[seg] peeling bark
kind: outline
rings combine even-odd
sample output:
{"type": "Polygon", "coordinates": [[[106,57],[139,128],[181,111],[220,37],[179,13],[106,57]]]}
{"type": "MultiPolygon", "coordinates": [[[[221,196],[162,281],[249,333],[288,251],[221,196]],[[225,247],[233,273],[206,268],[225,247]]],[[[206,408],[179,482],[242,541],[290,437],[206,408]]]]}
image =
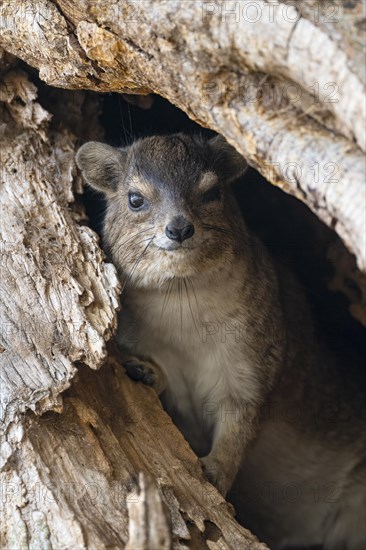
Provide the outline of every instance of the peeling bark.
{"type": "Polygon", "coordinates": [[[0,369],[1,378],[0,543],[2,548],[18,550],[24,548],[75,548],[184,549],[192,548],[265,550],[265,546],[234,520],[232,508],[204,478],[199,461],[161,406],[158,397],[152,390],[130,381],[112,354],[102,369],[96,373],[86,367],[98,369],[106,357],[106,342],[115,328],[120,286],[113,265],[105,263],[94,232],[82,224],[83,212],[73,204],[73,157],[76,138],[69,130],[51,123],[51,116],[37,101],[37,90],[22,70],[9,68],[3,78],[0,90],[2,104],[0,108],[2,164],[1,209],[1,338],[0,369]]]}
{"type": "Polygon", "coordinates": [[[36,3],[13,1],[2,7],[4,27],[0,43],[8,50],[39,69],[40,77],[54,86],[134,93],[157,92],[185,111],[196,121],[221,133],[268,179],[302,200],[327,224],[335,229],[356,257],[359,268],[366,270],[365,177],[365,97],[362,44],[358,37],[364,18],[362,3],[344,5],[340,0],[328,5],[310,0],[294,3],[257,1],[254,9],[251,1],[201,2],[172,0],[101,2],[84,0],[75,5],[71,0],[41,1],[36,3]]]}
{"type": "Polygon", "coordinates": [[[1,197],[1,347],[1,422],[5,425],[29,407],[39,407],[42,412],[49,407],[54,407],[57,395],[68,386],[75,373],[75,361],[81,361],[93,368],[98,368],[105,357],[105,340],[109,338],[116,326],[119,286],[114,266],[106,264],[96,236],[88,227],[78,224],[79,213],[71,211],[70,206],[74,199],[73,191],[75,138],[68,130],[56,131],[49,127],[51,116],[36,100],[36,88],[21,70],[8,71],[2,80],[0,91],[2,101],[0,115],[2,122],[0,139],[2,172],[1,197]]]}
{"type": "Polygon", "coordinates": [[[63,414],[50,412],[42,417],[29,416],[8,434],[13,449],[3,470],[1,508],[2,547],[17,550],[21,548],[119,548],[160,550],[167,549],[209,548],[213,550],[236,549],[265,550],[265,546],[235,521],[231,507],[214,488],[205,480],[198,460],[162,408],[153,390],[129,380],[118,363],[111,357],[106,365],[96,373],[84,368],[79,369],[77,382],[63,394],[63,414]]]}
{"type": "MultiPolygon", "coordinates": [[[[1,546],[8,548],[157,548],[262,549],[266,548],[234,520],[231,507],[203,477],[199,462],[149,389],[129,381],[113,356],[98,373],[86,368],[98,369],[106,357],[105,343],[115,330],[119,287],[114,267],[105,263],[96,235],[82,223],[84,214],[74,203],[74,191],[82,191],[72,163],[77,137],[65,126],[53,127],[50,114],[37,100],[36,88],[8,54],[0,54],[0,137],[2,170],[1,203],[1,335],[0,346],[1,404],[1,546]],[[77,374],[78,382],[68,387],[77,374]]],[[[364,17],[361,4],[335,2],[336,12],[312,0],[293,2],[256,2],[258,13],[245,12],[253,2],[204,2],[169,0],[118,1],[94,0],[27,1],[11,0],[0,6],[1,46],[39,71],[41,80],[62,88],[141,94],[156,93],[164,96],[198,122],[223,134],[267,179],[305,202],[326,223],[335,229],[356,257],[358,267],[366,271],[365,246],[365,98],[362,45],[357,34],[364,17]]],[[[332,288],[341,289],[349,271],[360,289],[365,289],[365,278],[342,250],[332,250],[339,271],[332,288]]],[[[350,297],[354,316],[365,324],[365,294],[350,297]]],[[[79,131],[84,125],[79,114],[82,94],[72,108],[60,103],[66,119],[77,120],[79,131]]]]}

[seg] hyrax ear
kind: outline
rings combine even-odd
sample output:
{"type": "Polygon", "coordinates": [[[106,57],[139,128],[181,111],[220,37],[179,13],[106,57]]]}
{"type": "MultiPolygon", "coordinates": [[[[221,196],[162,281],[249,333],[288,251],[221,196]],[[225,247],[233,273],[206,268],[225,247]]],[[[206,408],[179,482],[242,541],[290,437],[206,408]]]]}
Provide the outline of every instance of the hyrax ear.
{"type": "Polygon", "coordinates": [[[244,173],[248,166],[246,161],[243,156],[220,135],[219,135],[209,140],[209,144],[213,151],[214,169],[223,181],[230,183],[236,179],[244,173]]]}
{"type": "Polygon", "coordinates": [[[77,165],[81,171],[85,181],[95,189],[111,197],[116,193],[118,185],[122,178],[125,172],[127,160],[127,151],[122,149],[118,149],[103,143],[91,141],[84,144],[78,151],[75,158],[77,165]]]}

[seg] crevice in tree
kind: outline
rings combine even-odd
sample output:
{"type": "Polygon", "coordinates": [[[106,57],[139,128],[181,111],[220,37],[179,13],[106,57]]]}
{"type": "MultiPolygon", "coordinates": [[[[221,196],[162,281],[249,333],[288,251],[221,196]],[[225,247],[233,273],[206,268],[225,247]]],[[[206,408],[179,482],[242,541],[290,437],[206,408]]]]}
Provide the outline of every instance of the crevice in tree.
{"type": "MultiPolygon", "coordinates": [[[[331,345],[344,352],[357,350],[361,354],[366,353],[365,328],[348,313],[350,301],[343,293],[330,290],[329,286],[337,275],[336,266],[329,257],[333,249],[340,250],[342,255],[347,258],[350,264],[354,263],[352,256],[344,246],[335,231],[331,230],[312,213],[306,205],[269,183],[254,169],[250,168],[242,179],[235,184],[235,192],[249,227],[259,235],[271,252],[290,266],[305,288],[319,326],[327,335],[331,345]]],[[[198,125],[188,118],[186,114],[159,96],[155,96],[151,109],[144,110],[126,101],[118,94],[106,94],[101,96],[102,107],[100,121],[104,128],[106,141],[115,146],[127,145],[137,138],[155,134],[168,134],[181,131],[189,133],[201,133],[208,137],[214,135],[212,131],[198,125]]],[[[91,226],[101,234],[101,223],[105,206],[103,198],[90,189],[85,188],[85,203],[91,226]]],[[[352,301],[360,304],[364,299],[364,291],[357,281],[353,279],[351,274],[343,282],[352,301]]]]}
{"type": "MultiPolygon", "coordinates": [[[[55,523],[51,545],[58,548],[61,544],[108,547],[112,541],[122,545],[127,541],[128,519],[139,517],[138,507],[143,505],[145,496],[156,505],[164,492],[161,487],[168,488],[176,502],[174,506],[175,519],[186,520],[191,539],[189,548],[211,548],[209,542],[218,542],[219,547],[243,547],[243,540],[248,541],[248,548],[263,549],[245,529],[239,528],[232,518],[230,508],[212,487],[212,503],[203,502],[198,496],[210,488],[203,478],[199,464],[183,439],[168,421],[153,391],[127,380],[110,345],[106,365],[96,373],[81,363],[86,357],[75,352],[66,338],[64,353],[80,360],[75,362],[79,374],[69,373],[72,380],[71,388],[63,393],[64,413],[46,413],[41,418],[29,412],[26,417],[26,446],[22,441],[23,434],[13,434],[9,439],[16,450],[9,457],[4,470],[11,482],[24,484],[24,498],[19,496],[25,515],[32,510],[32,501],[25,496],[32,490],[31,482],[38,483],[44,490],[60,481],[72,484],[74,473],[80,474],[78,500],[62,507],[67,498],[60,489],[56,502],[47,502],[46,511],[55,523]],[[85,525],[72,515],[83,506],[84,489],[97,478],[108,500],[112,483],[120,483],[122,488],[110,517],[111,503],[97,502],[96,520],[91,506],[84,514],[85,525]],[[155,440],[167,449],[167,457],[150,459],[143,442],[149,429],[155,440]],[[127,491],[136,491],[138,487],[143,496],[127,517],[125,504],[127,491]],[[135,476],[142,463],[161,488],[157,489],[135,476]],[[104,462],[92,444],[92,438],[99,440],[106,458],[104,462]],[[204,512],[197,523],[191,519],[197,506],[204,512]],[[20,470],[11,472],[9,466],[16,457],[20,470]],[[178,505],[178,496],[185,494],[184,505],[178,505]],[[20,471],[24,464],[30,463],[33,469],[20,471]],[[104,448],[104,434],[111,437],[104,448]],[[57,528],[61,509],[63,524],[57,528]],[[66,469],[69,460],[76,471],[66,469]]],[[[364,281],[352,257],[335,233],[316,218],[305,205],[269,184],[256,170],[250,169],[242,180],[237,182],[235,191],[248,224],[263,239],[270,251],[290,265],[305,287],[319,327],[324,330],[335,349],[347,358],[351,352],[359,360],[365,352],[365,330],[357,319],[361,320],[365,302],[364,281]]],[[[134,97],[123,99],[121,95],[59,90],[43,85],[34,70],[31,78],[38,88],[40,104],[55,116],[49,126],[53,135],[66,131],[74,134],[73,148],[90,139],[104,140],[114,145],[129,144],[134,138],[150,134],[184,131],[212,135],[211,131],[198,126],[170,103],[155,95],[151,109],[144,110],[133,104],[134,97]],[[104,130],[104,136],[98,122],[98,110],[104,130]]],[[[88,224],[100,234],[104,205],[102,199],[87,189],[81,194],[81,182],[75,174],[76,202],[71,205],[63,198],[65,211],[70,210],[80,226],[88,224]],[[88,218],[83,214],[85,205],[88,218]]],[[[6,509],[7,525],[14,524],[19,504],[16,500],[6,509]]],[[[173,539],[185,541],[182,525],[174,522],[173,539]]],[[[55,393],[66,388],[70,382],[63,380],[53,388],[55,393]]],[[[49,354],[54,362],[62,343],[58,343],[49,354]]],[[[93,282],[87,290],[95,295],[93,307],[99,306],[93,282]]],[[[42,359],[42,351],[32,344],[36,359],[42,359]]],[[[55,400],[51,407],[61,410],[61,404],[55,400]]],[[[354,375],[346,360],[344,368],[354,375]]],[[[55,254],[45,255],[50,263],[55,254]]],[[[56,183],[46,181],[46,189],[56,183]]],[[[90,360],[88,366],[94,368],[94,362],[90,360]]],[[[22,109],[24,101],[17,102],[22,109]]],[[[19,414],[16,421],[22,425],[19,414]]],[[[82,302],[82,292],[77,299],[82,302]]],[[[23,244],[30,247],[25,238],[23,244]]]]}
{"type": "MultiPolygon", "coordinates": [[[[235,184],[235,192],[246,220],[250,228],[261,237],[273,255],[286,263],[294,272],[304,287],[313,310],[317,328],[325,334],[331,347],[344,357],[345,367],[356,380],[363,375],[362,359],[366,353],[366,330],[348,311],[351,302],[363,303],[363,291],[354,278],[345,277],[343,282],[346,293],[332,291],[329,287],[337,276],[337,263],[331,261],[333,250],[338,250],[352,265],[354,261],[336,233],[317,218],[306,205],[267,182],[255,169],[249,169],[245,176],[235,184]],[[359,360],[359,367],[349,367],[350,363],[357,356],[359,360]]],[[[102,109],[100,120],[104,128],[106,142],[116,146],[129,145],[133,140],[147,135],[173,133],[179,131],[190,133],[202,133],[211,137],[212,132],[201,127],[193,122],[181,111],[160,97],[155,97],[151,109],[143,110],[116,94],[108,94],[101,97],[102,109]]],[[[105,205],[103,199],[92,191],[85,189],[85,204],[91,225],[97,232],[101,233],[101,222],[105,205]]],[[[218,528],[209,522],[205,522],[205,534],[200,533],[196,526],[187,524],[192,538],[189,548],[204,547],[204,540],[217,540],[220,536],[218,528]]]]}

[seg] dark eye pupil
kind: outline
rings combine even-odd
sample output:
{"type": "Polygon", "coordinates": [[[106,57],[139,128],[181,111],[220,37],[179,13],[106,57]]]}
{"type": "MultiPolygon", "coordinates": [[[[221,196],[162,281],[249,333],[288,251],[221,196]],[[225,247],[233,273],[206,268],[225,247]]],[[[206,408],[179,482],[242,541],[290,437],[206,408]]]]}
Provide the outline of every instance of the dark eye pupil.
{"type": "Polygon", "coordinates": [[[137,209],[141,207],[144,203],[144,198],[138,193],[130,193],[129,196],[129,203],[132,208],[137,209]]]}
{"type": "Polygon", "coordinates": [[[205,192],[202,197],[203,202],[208,202],[220,200],[221,196],[221,191],[219,187],[213,187],[213,188],[205,192]]]}

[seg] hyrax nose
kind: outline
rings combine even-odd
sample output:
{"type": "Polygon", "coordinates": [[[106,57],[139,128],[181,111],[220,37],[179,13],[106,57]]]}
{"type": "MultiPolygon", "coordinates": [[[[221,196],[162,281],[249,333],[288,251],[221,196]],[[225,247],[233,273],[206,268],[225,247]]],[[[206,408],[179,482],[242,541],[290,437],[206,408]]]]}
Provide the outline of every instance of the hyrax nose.
{"type": "Polygon", "coordinates": [[[174,241],[182,242],[187,239],[193,236],[195,230],[193,224],[189,223],[185,218],[179,216],[172,219],[166,227],[165,229],[165,233],[168,238],[174,241]]]}

